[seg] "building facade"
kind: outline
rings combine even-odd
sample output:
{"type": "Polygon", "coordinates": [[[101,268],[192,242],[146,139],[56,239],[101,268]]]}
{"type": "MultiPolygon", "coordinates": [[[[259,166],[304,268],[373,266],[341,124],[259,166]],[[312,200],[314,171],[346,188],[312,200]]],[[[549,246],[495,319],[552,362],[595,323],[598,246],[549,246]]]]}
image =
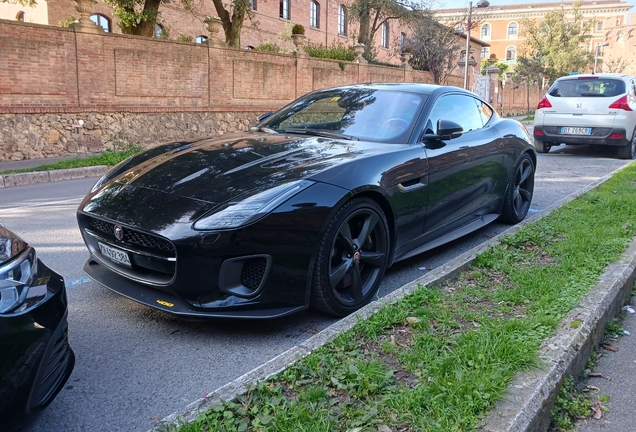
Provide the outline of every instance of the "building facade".
{"type": "MultiPolygon", "coordinates": [[[[471,35],[489,43],[491,47],[485,47],[481,49],[480,58],[487,58],[493,53],[501,61],[513,65],[520,54],[524,41],[523,21],[527,19],[540,21],[546,13],[562,6],[572,5],[572,1],[544,3],[546,2],[514,5],[496,5],[496,0],[492,0],[491,6],[483,8],[473,8],[473,25],[471,29],[471,35]]],[[[595,21],[589,43],[590,51],[597,49],[597,45],[606,42],[606,34],[613,29],[627,24],[630,10],[633,6],[621,0],[586,0],[579,5],[585,21],[595,21]]],[[[466,7],[457,9],[441,9],[435,13],[444,21],[455,22],[466,16],[466,7]]],[[[635,46],[632,41],[632,52],[635,46]]]]}
{"type": "MultiPolygon", "coordinates": [[[[338,43],[347,46],[355,44],[359,26],[350,20],[348,2],[341,0],[252,0],[252,17],[246,18],[241,34],[241,45],[246,48],[253,48],[268,40],[291,52],[295,49],[289,37],[293,24],[303,24],[308,42],[331,46],[338,43]]],[[[217,16],[212,0],[204,0],[196,4],[196,11],[189,12],[182,9],[177,1],[161,5],[160,14],[155,31],[155,37],[164,37],[175,40],[189,40],[200,43],[206,40],[209,35],[203,22],[206,16],[217,16]]],[[[79,15],[73,0],[40,0],[34,7],[30,7],[4,3],[0,3],[0,19],[17,20],[33,23],[57,26],[71,23],[79,15]]],[[[400,28],[398,20],[392,20],[380,26],[375,36],[376,58],[381,61],[398,64],[400,47],[407,35],[407,30],[400,28]]],[[[98,0],[91,7],[91,20],[108,32],[121,33],[117,19],[114,15],[112,7],[98,0]]]]}

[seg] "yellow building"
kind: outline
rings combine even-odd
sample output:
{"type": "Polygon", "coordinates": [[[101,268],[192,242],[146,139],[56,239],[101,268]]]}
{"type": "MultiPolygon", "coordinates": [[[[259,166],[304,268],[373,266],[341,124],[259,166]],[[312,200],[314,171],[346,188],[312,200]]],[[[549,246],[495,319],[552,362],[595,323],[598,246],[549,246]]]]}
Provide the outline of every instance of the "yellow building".
{"type": "MultiPolygon", "coordinates": [[[[572,1],[510,5],[496,5],[497,0],[491,0],[488,7],[474,7],[478,3],[473,1],[471,35],[489,43],[491,47],[482,47],[480,55],[481,59],[488,58],[493,53],[500,61],[514,65],[524,41],[523,21],[527,19],[534,20],[541,20],[547,12],[559,8],[563,5],[571,7],[572,1]]],[[[627,24],[629,12],[633,5],[619,0],[602,0],[592,1],[588,0],[581,2],[580,9],[585,21],[594,21],[593,33],[588,46],[591,51],[597,49],[597,45],[606,42],[606,34],[613,29],[627,24]]],[[[443,21],[456,23],[466,19],[467,13],[467,8],[456,8],[454,9],[441,9],[436,12],[437,16],[443,21]]],[[[599,55],[602,49],[599,45],[599,55]]]]}

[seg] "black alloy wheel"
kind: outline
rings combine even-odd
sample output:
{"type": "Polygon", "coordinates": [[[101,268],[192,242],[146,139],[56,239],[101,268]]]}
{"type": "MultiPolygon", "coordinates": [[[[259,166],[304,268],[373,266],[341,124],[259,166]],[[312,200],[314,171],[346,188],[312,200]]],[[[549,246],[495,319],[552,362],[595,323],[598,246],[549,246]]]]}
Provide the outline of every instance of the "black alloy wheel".
{"type": "Polygon", "coordinates": [[[313,308],[338,316],[345,316],[357,310],[372,300],[378,289],[387,266],[390,246],[386,218],[378,203],[368,198],[359,198],[348,202],[338,211],[331,222],[319,247],[312,282],[311,303],[313,308]]]}
{"type": "Polygon", "coordinates": [[[533,196],[535,169],[533,161],[530,155],[526,153],[522,157],[516,166],[513,172],[504,198],[504,202],[501,215],[501,220],[508,223],[516,224],[523,220],[526,216],[529,210],[533,196]]]}

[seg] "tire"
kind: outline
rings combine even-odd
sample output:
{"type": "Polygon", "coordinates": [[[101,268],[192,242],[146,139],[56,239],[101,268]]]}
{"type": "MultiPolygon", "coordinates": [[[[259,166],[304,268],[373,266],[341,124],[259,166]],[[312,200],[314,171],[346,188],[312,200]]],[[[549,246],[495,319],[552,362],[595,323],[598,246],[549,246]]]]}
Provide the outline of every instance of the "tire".
{"type": "Polygon", "coordinates": [[[500,219],[504,222],[512,224],[516,224],[522,221],[527,215],[533,197],[535,169],[533,161],[529,154],[525,153],[521,158],[513,171],[504,197],[504,201],[500,219]]]}
{"type": "Polygon", "coordinates": [[[636,128],[632,135],[632,139],[628,145],[621,147],[617,148],[617,155],[619,159],[625,159],[629,160],[633,159],[636,152],[636,128]]]}
{"type": "Polygon", "coordinates": [[[371,301],[377,292],[388,263],[390,243],[387,220],[381,208],[375,201],[364,197],[349,201],[339,210],[329,224],[319,246],[312,276],[311,293],[311,307],[336,316],[345,316],[359,309],[371,301]]]}
{"type": "Polygon", "coordinates": [[[550,150],[552,146],[551,144],[542,142],[537,140],[534,141],[534,142],[536,150],[538,153],[548,153],[550,150]]]}

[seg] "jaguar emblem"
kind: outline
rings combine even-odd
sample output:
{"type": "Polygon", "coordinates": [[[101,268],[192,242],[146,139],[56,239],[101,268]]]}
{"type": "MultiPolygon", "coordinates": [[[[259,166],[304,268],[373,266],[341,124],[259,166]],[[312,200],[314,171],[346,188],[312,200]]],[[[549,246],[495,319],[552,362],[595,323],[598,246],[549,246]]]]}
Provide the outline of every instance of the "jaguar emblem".
{"type": "Polygon", "coordinates": [[[121,241],[122,239],[123,241],[124,235],[123,229],[121,226],[117,225],[115,225],[114,228],[114,234],[117,240],[121,241]]]}

